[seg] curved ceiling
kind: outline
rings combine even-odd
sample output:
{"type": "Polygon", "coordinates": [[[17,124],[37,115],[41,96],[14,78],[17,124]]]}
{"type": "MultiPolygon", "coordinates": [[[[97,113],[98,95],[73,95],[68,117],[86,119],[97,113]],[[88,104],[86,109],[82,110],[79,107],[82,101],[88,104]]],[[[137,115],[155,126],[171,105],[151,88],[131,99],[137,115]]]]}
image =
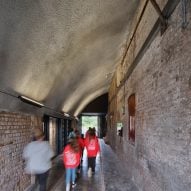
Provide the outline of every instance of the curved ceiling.
{"type": "MultiPolygon", "coordinates": [[[[6,0],[0,0],[0,7],[0,90],[16,96],[20,95],[24,95],[43,103],[47,106],[56,110],[66,112],[76,116],[82,111],[85,106],[97,97],[107,92],[111,79],[113,73],[122,56],[124,50],[123,48],[128,35],[131,22],[139,2],[139,0],[66,0],[22,0],[18,1],[6,0]]],[[[6,100],[2,97],[0,97],[1,108],[5,107],[6,100]]],[[[12,104],[12,107],[19,108],[18,104],[12,104]]]]}

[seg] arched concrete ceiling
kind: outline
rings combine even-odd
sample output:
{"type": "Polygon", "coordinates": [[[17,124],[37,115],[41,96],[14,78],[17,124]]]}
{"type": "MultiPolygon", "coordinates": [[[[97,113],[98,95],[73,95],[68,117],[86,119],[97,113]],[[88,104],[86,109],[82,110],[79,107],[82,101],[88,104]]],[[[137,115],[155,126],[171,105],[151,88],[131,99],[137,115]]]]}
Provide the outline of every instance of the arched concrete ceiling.
{"type": "MultiPolygon", "coordinates": [[[[41,102],[49,107],[59,111],[64,111],[76,115],[78,115],[86,105],[97,97],[107,92],[111,80],[112,74],[120,60],[124,51],[123,48],[129,32],[132,19],[137,7],[139,0],[26,0],[0,0],[0,89],[14,95],[24,95],[41,102]]],[[[1,109],[7,101],[0,97],[1,109]]],[[[16,104],[12,104],[12,107],[20,107],[16,104]]]]}

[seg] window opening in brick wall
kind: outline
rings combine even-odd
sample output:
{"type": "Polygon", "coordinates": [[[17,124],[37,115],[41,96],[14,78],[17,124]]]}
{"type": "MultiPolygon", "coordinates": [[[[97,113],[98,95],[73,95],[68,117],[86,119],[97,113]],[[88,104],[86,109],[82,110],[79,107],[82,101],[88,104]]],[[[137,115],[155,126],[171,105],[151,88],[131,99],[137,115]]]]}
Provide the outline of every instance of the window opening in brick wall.
{"type": "Polygon", "coordinates": [[[128,102],[128,107],[129,115],[128,120],[129,126],[128,124],[129,130],[129,140],[133,142],[134,144],[135,140],[135,94],[133,94],[129,97],[128,102]]]}

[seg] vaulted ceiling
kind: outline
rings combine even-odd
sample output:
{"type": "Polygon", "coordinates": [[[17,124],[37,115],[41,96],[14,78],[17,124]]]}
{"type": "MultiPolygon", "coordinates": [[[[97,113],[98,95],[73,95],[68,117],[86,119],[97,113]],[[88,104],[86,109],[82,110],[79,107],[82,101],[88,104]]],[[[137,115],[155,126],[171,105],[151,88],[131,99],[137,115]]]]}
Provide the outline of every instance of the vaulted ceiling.
{"type": "Polygon", "coordinates": [[[83,110],[88,103],[107,92],[111,81],[111,78],[116,66],[120,61],[124,52],[124,46],[129,33],[133,16],[139,3],[139,0],[26,0],[0,0],[0,95],[0,109],[23,110],[20,102],[15,103],[14,98],[20,95],[24,95],[42,103],[49,108],[58,111],[63,111],[76,116],[83,110]]]}

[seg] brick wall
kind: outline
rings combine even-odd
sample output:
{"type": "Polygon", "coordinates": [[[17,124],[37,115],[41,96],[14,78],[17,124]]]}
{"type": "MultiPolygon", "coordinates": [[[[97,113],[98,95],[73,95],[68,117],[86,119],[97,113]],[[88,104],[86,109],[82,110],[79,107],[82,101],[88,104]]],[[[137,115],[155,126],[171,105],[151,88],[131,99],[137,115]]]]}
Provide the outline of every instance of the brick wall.
{"type": "Polygon", "coordinates": [[[4,112],[0,112],[0,191],[22,191],[26,189],[30,184],[30,176],[25,174],[23,168],[24,170],[24,163],[22,157],[23,148],[27,143],[31,141],[33,129],[42,127],[42,123],[40,118],[33,116],[26,115],[13,113],[4,112]]]}
{"type": "MultiPolygon", "coordinates": [[[[110,139],[114,136],[116,141],[112,145],[127,168],[127,172],[131,174],[133,180],[137,186],[142,191],[190,191],[191,185],[191,119],[191,41],[191,8],[189,3],[187,6],[187,19],[189,23],[186,28],[182,29],[182,8],[180,3],[169,20],[169,27],[162,36],[158,34],[153,41],[126,82],[124,87],[119,90],[116,97],[117,101],[116,109],[111,106],[115,99],[110,104],[110,108],[115,109],[114,113],[120,113],[120,119],[114,118],[123,122],[124,128],[122,142],[120,137],[116,135],[116,129],[115,125],[111,131],[108,127],[110,139]],[[128,114],[127,103],[128,97],[135,92],[136,100],[135,143],[132,145],[128,138],[128,114]],[[125,115],[121,114],[121,106],[125,104],[125,115]]],[[[143,20],[149,25],[152,18],[145,15],[143,20]]],[[[110,89],[110,94],[117,90],[110,89]]],[[[141,38],[141,34],[138,35],[137,38],[141,38]]],[[[127,57],[125,60],[130,61],[127,57]]]]}

